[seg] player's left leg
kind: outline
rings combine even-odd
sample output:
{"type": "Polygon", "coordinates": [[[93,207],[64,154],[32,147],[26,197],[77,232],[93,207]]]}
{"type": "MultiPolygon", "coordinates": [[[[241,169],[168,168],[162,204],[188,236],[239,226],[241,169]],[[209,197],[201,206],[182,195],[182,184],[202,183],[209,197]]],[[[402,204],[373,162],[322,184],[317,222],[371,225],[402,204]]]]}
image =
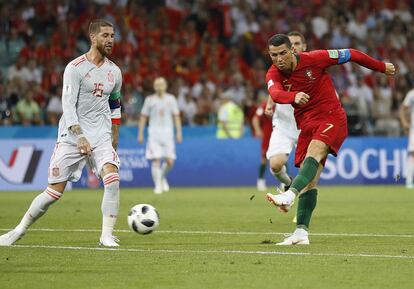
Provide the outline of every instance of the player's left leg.
{"type": "Polygon", "coordinates": [[[104,246],[109,246],[111,247],[120,246],[116,243],[117,239],[113,235],[113,231],[117,220],[119,208],[120,190],[120,180],[118,172],[118,167],[110,163],[106,163],[103,167],[101,171],[101,177],[103,181],[104,187],[104,192],[101,206],[102,216],[102,233],[100,239],[100,244],[104,246]]]}
{"type": "Polygon", "coordinates": [[[102,231],[99,244],[104,246],[113,247],[119,246],[117,242],[117,238],[113,236],[113,231],[117,220],[119,208],[120,190],[119,191],[120,183],[119,170],[120,162],[117,153],[112,147],[112,143],[109,141],[100,145],[93,150],[91,155],[89,158],[89,166],[92,168],[96,175],[99,175],[103,182],[104,190],[101,207],[102,217],[102,231]]]}
{"type": "Polygon", "coordinates": [[[170,189],[167,179],[167,175],[173,166],[174,164],[174,159],[172,158],[166,158],[161,167],[161,176],[162,182],[161,184],[163,192],[168,192],[170,189]]]}
{"type": "Polygon", "coordinates": [[[311,218],[317,202],[317,189],[316,187],[323,169],[323,167],[320,163],[316,175],[312,181],[303,189],[303,193],[300,194],[298,203],[297,212],[297,222],[296,229],[292,235],[284,239],[285,240],[276,245],[308,245],[310,242],[308,236],[308,232],[311,218]]]}

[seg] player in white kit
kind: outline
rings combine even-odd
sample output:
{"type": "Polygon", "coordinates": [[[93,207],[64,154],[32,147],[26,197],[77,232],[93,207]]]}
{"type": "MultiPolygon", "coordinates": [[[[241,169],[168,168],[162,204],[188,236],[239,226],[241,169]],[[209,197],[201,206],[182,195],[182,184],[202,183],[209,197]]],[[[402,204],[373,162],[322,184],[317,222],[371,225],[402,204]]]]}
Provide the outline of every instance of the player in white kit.
{"type": "Polygon", "coordinates": [[[100,239],[100,245],[113,247],[118,245],[117,240],[112,234],[117,219],[119,203],[119,159],[115,150],[118,142],[118,130],[121,118],[120,105],[120,93],[122,82],[121,70],[105,56],[111,55],[114,39],[114,32],[113,25],[108,21],[99,19],[91,22],[89,28],[91,46],[88,52],[72,61],[66,66],[63,77],[62,101],[63,113],[59,123],[58,139],[49,165],[48,182],[47,188],[33,200],[28,210],[16,228],[0,237],[0,245],[6,246],[11,245],[21,238],[32,224],[46,212],[49,206],[59,200],[63,193],[68,181],[75,182],[80,178],[83,167],[87,163],[102,180],[104,185],[104,193],[101,207],[103,216],[102,233],[100,239]]]}
{"type": "MultiPolygon", "coordinates": [[[[268,150],[266,156],[269,161],[271,173],[283,184],[286,190],[291,185],[291,179],[287,172],[286,163],[293,148],[297,143],[299,133],[294,116],[294,108],[289,104],[277,104],[274,111],[273,108],[275,104],[269,95],[265,110],[265,114],[272,117],[273,129],[268,150]]],[[[306,51],[306,45],[304,36],[298,32],[290,32],[288,36],[292,44],[293,50],[299,52],[306,51]]]]}
{"type": "Polygon", "coordinates": [[[408,156],[406,166],[406,188],[410,189],[414,188],[413,180],[414,176],[414,89],[411,89],[407,94],[401,106],[400,111],[400,119],[405,133],[408,133],[408,143],[407,150],[408,156]]]}
{"type": "Polygon", "coordinates": [[[151,168],[152,177],[154,182],[154,193],[158,194],[169,191],[169,185],[166,178],[167,174],[172,167],[176,158],[174,135],[174,124],[176,131],[176,141],[181,144],[182,138],[182,132],[180,114],[177,101],[173,95],[166,93],[167,87],[167,83],[164,78],[159,77],[154,80],[153,86],[155,94],[147,96],[144,102],[139,123],[138,142],[143,144],[144,140],[144,130],[147,120],[149,120],[148,137],[146,148],[146,158],[152,161],[151,168]]]}

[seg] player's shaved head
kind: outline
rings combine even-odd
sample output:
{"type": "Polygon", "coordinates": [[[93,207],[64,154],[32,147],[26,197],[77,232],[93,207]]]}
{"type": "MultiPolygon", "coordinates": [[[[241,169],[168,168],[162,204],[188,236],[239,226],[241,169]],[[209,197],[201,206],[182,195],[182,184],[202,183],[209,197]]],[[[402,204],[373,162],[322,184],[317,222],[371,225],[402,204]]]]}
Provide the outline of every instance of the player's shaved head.
{"type": "Polygon", "coordinates": [[[104,19],[95,19],[97,20],[92,20],[89,26],[89,34],[96,34],[100,32],[101,27],[113,27],[113,24],[110,22],[104,19]]]}
{"type": "Polygon", "coordinates": [[[289,38],[287,35],[283,34],[274,34],[268,41],[268,46],[276,46],[274,47],[280,46],[284,44],[289,48],[291,47],[291,43],[289,38]]]}

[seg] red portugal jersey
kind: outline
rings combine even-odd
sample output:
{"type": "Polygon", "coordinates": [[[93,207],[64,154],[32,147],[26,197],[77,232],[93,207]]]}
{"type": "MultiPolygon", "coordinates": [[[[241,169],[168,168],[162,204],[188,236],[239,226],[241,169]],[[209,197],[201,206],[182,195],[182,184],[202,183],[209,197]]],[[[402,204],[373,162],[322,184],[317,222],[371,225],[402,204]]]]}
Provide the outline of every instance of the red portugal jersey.
{"type": "Polygon", "coordinates": [[[330,111],[341,108],[341,105],[337,95],[332,81],[326,70],[330,66],[345,63],[349,61],[355,62],[363,66],[376,71],[385,72],[385,63],[377,60],[355,49],[342,49],[338,50],[318,50],[296,54],[297,60],[297,65],[294,71],[289,75],[282,74],[276,66],[272,65],[269,69],[266,75],[266,79],[269,93],[274,101],[278,103],[291,103],[295,108],[295,117],[299,129],[309,120],[323,117],[330,111]],[[304,92],[310,96],[310,100],[304,105],[299,106],[294,103],[295,96],[297,92],[304,92]]]}
{"type": "Polygon", "coordinates": [[[296,69],[289,75],[283,75],[276,66],[272,65],[267,72],[266,79],[269,90],[273,84],[282,90],[289,92],[293,92],[290,96],[293,100],[292,102],[295,109],[295,117],[299,129],[308,119],[321,117],[328,111],[337,109],[341,106],[332,81],[329,75],[326,71],[327,67],[338,64],[338,58],[331,58],[326,50],[318,50],[316,51],[300,53],[297,56],[298,63],[296,69]],[[310,96],[310,100],[307,104],[299,106],[294,104],[294,98],[297,92],[304,92],[310,96]]]}

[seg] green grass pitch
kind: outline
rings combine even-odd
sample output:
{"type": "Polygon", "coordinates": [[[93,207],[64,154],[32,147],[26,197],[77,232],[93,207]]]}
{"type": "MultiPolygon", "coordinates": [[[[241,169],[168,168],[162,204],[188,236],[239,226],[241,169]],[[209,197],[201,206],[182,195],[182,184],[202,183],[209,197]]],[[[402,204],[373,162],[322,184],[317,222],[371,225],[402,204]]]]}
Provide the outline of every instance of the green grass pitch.
{"type": "MultiPolygon", "coordinates": [[[[6,289],[17,288],[74,288],[215,288],[296,288],[376,288],[414,288],[414,191],[407,190],[401,186],[372,186],[344,187],[320,187],[318,202],[311,225],[310,246],[279,247],[269,242],[283,240],[283,233],[292,232],[295,225],[291,222],[294,212],[282,214],[264,200],[264,193],[258,193],[254,188],[174,188],[169,192],[159,196],[154,195],[151,189],[122,189],[120,214],[116,235],[121,239],[121,247],[117,249],[106,249],[97,245],[100,233],[100,205],[102,190],[76,190],[66,192],[60,201],[51,208],[14,247],[0,247],[0,288],[6,289]],[[151,203],[159,210],[162,224],[155,233],[143,236],[135,234],[127,228],[126,217],[130,208],[137,203],[151,203]]],[[[37,192],[1,192],[0,197],[0,234],[16,225],[37,192]]]]}

